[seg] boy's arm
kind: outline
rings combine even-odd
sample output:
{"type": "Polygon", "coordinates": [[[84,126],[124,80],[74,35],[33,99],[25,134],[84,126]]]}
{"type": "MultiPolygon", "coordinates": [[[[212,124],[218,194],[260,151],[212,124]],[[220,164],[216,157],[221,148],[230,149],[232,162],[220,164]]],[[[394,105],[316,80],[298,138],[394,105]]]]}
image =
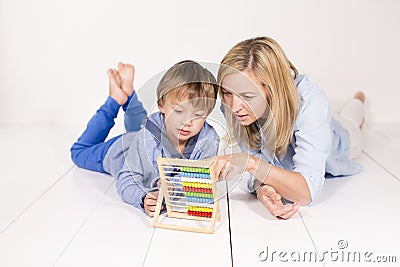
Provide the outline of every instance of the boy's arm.
{"type": "Polygon", "coordinates": [[[123,107],[124,112],[125,110],[125,116],[124,121],[125,127],[127,132],[140,130],[142,123],[144,119],[147,115],[147,113],[142,104],[138,99],[136,92],[135,92],[130,96],[129,97],[127,102],[123,107]]]}
{"type": "MultiPolygon", "coordinates": [[[[150,190],[146,189],[139,183],[135,183],[127,184],[123,185],[123,183],[117,183],[117,190],[122,200],[127,203],[130,204],[146,213],[149,217],[153,217],[155,211],[158,198],[159,190],[155,189],[150,190]]],[[[132,180],[134,176],[132,178],[127,180],[132,180]]]]}
{"type": "Polygon", "coordinates": [[[152,149],[154,140],[153,138],[145,137],[147,130],[143,129],[136,133],[126,134],[126,140],[121,140],[130,144],[129,148],[124,151],[124,164],[119,170],[113,173],[113,175],[116,179],[116,185],[118,194],[123,201],[141,210],[151,217],[153,216],[157,202],[159,187],[158,179],[159,182],[159,175],[155,168],[152,156],[154,152],[152,149]]]}
{"type": "Polygon", "coordinates": [[[128,171],[122,171],[117,179],[116,185],[118,194],[123,201],[134,206],[135,207],[144,211],[143,200],[146,196],[147,192],[142,184],[137,180],[138,176],[136,175],[130,175],[128,171]]]}
{"type": "Polygon", "coordinates": [[[151,190],[145,186],[145,175],[141,156],[139,152],[141,147],[145,146],[139,141],[143,139],[142,137],[142,132],[139,132],[133,139],[128,149],[124,153],[125,158],[124,163],[122,167],[119,171],[115,173],[116,185],[117,191],[121,199],[125,202],[134,206],[135,207],[144,211],[143,200],[147,193],[151,190]]]}

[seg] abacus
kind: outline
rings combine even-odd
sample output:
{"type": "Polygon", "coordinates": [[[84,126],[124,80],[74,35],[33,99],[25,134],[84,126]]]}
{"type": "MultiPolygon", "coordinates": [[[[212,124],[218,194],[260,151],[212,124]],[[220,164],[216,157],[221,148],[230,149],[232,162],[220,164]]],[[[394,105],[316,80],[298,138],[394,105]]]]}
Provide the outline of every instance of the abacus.
{"type": "Polygon", "coordinates": [[[216,180],[212,172],[212,159],[202,160],[175,159],[158,157],[157,162],[160,175],[160,189],[153,222],[154,227],[177,230],[205,233],[213,233],[216,220],[219,220],[219,204],[216,197],[217,193],[216,180]],[[159,222],[159,219],[164,199],[167,212],[167,216],[170,218],[204,221],[209,222],[209,227],[190,227],[186,225],[178,224],[166,224],[159,222]]]}

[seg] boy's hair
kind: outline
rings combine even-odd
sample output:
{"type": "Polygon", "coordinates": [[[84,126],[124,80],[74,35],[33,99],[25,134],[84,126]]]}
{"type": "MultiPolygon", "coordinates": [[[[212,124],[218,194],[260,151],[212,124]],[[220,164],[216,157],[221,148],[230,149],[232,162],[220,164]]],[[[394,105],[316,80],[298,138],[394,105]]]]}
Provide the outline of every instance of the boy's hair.
{"type": "Polygon", "coordinates": [[[186,60],[175,64],[163,75],[157,87],[157,102],[159,106],[163,106],[168,99],[168,101],[175,100],[180,101],[186,98],[189,100],[194,100],[192,104],[196,107],[206,110],[208,115],[213,110],[217,96],[218,88],[216,80],[212,73],[195,61],[186,60]]]}

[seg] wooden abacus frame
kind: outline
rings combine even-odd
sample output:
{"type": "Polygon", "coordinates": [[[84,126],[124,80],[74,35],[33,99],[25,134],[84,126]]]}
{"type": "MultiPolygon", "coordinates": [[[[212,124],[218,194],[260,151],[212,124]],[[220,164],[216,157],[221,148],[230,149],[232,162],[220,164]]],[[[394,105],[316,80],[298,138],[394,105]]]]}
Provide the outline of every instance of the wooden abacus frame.
{"type": "Polygon", "coordinates": [[[212,159],[202,160],[175,159],[158,157],[157,161],[160,175],[161,185],[153,221],[153,226],[159,228],[185,231],[203,233],[214,233],[215,221],[219,221],[219,205],[217,197],[218,196],[217,191],[216,180],[213,173],[212,159]],[[192,216],[182,211],[174,211],[170,193],[168,188],[171,183],[167,178],[164,168],[164,166],[179,167],[192,167],[206,169],[210,169],[210,180],[213,197],[213,205],[211,218],[205,217],[192,216]],[[159,219],[164,198],[166,203],[167,215],[170,218],[174,218],[192,220],[206,221],[210,222],[210,228],[191,227],[175,224],[166,224],[159,222],[159,219]]]}

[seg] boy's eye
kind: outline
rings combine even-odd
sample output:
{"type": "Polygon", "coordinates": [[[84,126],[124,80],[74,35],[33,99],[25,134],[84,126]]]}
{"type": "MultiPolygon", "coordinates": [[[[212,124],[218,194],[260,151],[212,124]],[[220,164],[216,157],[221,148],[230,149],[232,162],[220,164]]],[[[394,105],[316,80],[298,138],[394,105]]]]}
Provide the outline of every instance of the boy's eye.
{"type": "Polygon", "coordinates": [[[197,117],[205,117],[205,115],[201,113],[198,113],[194,115],[197,117]]]}
{"type": "Polygon", "coordinates": [[[184,111],[177,109],[175,109],[173,110],[177,113],[182,113],[184,111]]]}

